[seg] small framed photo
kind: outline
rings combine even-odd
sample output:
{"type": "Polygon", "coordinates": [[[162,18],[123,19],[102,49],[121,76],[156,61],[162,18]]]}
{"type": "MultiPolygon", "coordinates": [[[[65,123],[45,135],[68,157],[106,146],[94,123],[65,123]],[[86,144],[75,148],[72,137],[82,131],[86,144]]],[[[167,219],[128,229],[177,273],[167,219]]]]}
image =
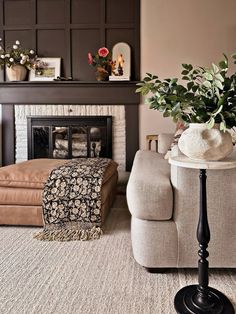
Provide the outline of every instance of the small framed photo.
{"type": "Polygon", "coordinates": [[[61,62],[61,58],[59,57],[53,58],[49,57],[51,58],[38,58],[37,60],[37,64],[35,69],[31,69],[30,72],[29,77],[29,81],[52,81],[60,75],[61,62]]]}

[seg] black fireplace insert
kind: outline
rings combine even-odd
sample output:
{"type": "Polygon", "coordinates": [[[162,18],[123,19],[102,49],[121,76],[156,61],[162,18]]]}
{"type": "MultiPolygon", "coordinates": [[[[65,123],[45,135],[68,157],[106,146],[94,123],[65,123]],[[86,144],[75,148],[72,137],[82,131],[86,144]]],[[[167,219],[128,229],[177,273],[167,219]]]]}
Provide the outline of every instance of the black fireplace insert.
{"type": "Polygon", "coordinates": [[[66,159],[86,157],[103,157],[112,158],[112,116],[28,116],[27,119],[28,153],[28,159],[43,158],[59,158],[66,159]]]}

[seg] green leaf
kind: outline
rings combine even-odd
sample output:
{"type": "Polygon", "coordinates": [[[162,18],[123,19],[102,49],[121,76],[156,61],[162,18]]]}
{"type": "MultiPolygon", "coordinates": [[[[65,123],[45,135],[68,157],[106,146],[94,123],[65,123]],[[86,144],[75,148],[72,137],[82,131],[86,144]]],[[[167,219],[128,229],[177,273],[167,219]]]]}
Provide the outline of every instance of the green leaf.
{"type": "Polygon", "coordinates": [[[145,77],[143,80],[144,82],[148,82],[152,80],[153,79],[149,77],[145,77]]]}
{"type": "Polygon", "coordinates": [[[215,80],[214,82],[216,86],[217,87],[221,90],[223,90],[223,86],[221,82],[219,80],[215,80]]]}
{"type": "Polygon", "coordinates": [[[182,79],[185,80],[190,80],[188,76],[183,76],[182,79]]]}
{"type": "Polygon", "coordinates": [[[195,85],[195,86],[192,87],[192,91],[195,93],[197,91],[199,87],[195,85]]]}
{"type": "Polygon", "coordinates": [[[211,81],[213,80],[213,78],[212,74],[208,73],[210,72],[205,72],[203,75],[203,76],[206,80],[211,81]]]}
{"type": "Polygon", "coordinates": [[[177,100],[177,96],[175,95],[170,95],[169,97],[168,95],[168,100],[172,101],[176,101],[177,100]]]}
{"type": "Polygon", "coordinates": [[[194,82],[188,82],[187,85],[188,90],[191,90],[194,85],[194,82]]]}
{"type": "Polygon", "coordinates": [[[203,84],[205,87],[209,88],[213,87],[212,86],[210,82],[211,81],[204,81],[203,84]]]}
{"type": "Polygon", "coordinates": [[[219,73],[215,75],[215,79],[219,80],[220,82],[224,82],[224,80],[223,76],[219,73]]]}
{"type": "Polygon", "coordinates": [[[183,75],[186,75],[190,72],[188,70],[184,70],[180,73],[183,75]]]}
{"type": "Polygon", "coordinates": [[[173,84],[177,83],[178,79],[179,78],[173,78],[171,81],[172,85],[173,84]]]}
{"type": "Polygon", "coordinates": [[[143,96],[148,94],[150,90],[148,86],[146,85],[137,89],[136,90],[135,92],[137,93],[141,93],[143,96]]]}
{"type": "Polygon", "coordinates": [[[212,67],[214,74],[217,74],[219,72],[219,68],[213,63],[212,62],[212,67]]]}
{"type": "Polygon", "coordinates": [[[213,115],[215,116],[221,112],[223,108],[223,105],[221,105],[216,112],[215,111],[213,115]]]}
{"type": "Polygon", "coordinates": [[[194,68],[193,67],[190,63],[188,66],[189,71],[190,71],[194,68]]]}
{"type": "Polygon", "coordinates": [[[227,63],[224,59],[224,61],[220,61],[219,64],[220,68],[223,69],[227,69],[228,67],[227,63]]]}
{"type": "Polygon", "coordinates": [[[224,52],[223,55],[224,56],[227,63],[228,65],[228,58],[226,54],[224,52]]]}
{"type": "Polygon", "coordinates": [[[220,130],[224,132],[226,131],[226,125],[225,121],[222,121],[220,124],[220,130]]]}
{"type": "Polygon", "coordinates": [[[182,64],[182,67],[187,70],[189,69],[189,68],[188,64],[182,64]]]}
{"type": "Polygon", "coordinates": [[[207,120],[207,126],[209,129],[213,127],[215,123],[215,120],[212,116],[208,122],[207,120]]]}

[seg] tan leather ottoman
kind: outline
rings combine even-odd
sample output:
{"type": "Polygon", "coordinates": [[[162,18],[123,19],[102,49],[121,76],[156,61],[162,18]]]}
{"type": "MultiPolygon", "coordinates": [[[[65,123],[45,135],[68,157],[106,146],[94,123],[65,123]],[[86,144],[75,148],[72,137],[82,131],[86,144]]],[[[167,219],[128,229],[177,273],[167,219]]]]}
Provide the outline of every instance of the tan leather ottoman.
{"type": "MultiPolygon", "coordinates": [[[[43,225],[42,214],[42,194],[45,183],[52,169],[69,161],[68,160],[56,159],[34,159],[28,161],[0,168],[0,225],[28,225],[41,226],[43,225]]],[[[104,221],[108,213],[114,199],[116,193],[117,177],[118,179],[117,168],[117,164],[112,161],[108,167],[104,175],[101,192],[102,202],[101,215],[102,213],[102,221],[104,221]]]]}

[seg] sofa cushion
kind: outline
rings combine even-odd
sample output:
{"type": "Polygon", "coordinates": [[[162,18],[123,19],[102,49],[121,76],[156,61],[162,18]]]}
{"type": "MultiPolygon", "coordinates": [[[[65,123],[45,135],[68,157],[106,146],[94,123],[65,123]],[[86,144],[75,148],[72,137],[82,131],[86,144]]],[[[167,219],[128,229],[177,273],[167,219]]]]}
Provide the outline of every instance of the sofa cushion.
{"type": "Polygon", "coordinates": [[[162,154],[166,154],[168,151],[173,141],[174,134],[172,133],[163,133],[158,135],[158,153],[162,154]]]}
{"type": "Polygon", "coordinates": [[[167,220],[171,219],[173,211],[173,193],[170,181],[170,167],[167,161],[163,159],[163,155],[152,151],[138,151],[136,154],[127,187],[127,200],[130,212],[135,218],[150,220],[167,220]]]}

